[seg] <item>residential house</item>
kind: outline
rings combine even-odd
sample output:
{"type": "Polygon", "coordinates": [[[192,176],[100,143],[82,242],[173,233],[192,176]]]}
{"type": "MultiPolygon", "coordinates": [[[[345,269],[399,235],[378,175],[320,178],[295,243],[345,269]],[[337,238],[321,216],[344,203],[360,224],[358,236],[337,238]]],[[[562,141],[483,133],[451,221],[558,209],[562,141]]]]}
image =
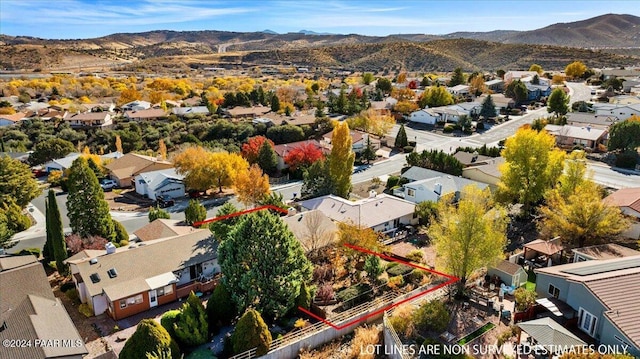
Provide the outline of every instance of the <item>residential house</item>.
{"type": "Polygon", "coordinates": [[[232,118],[254,118],[263,117],[267,113],[271,111],[270,107],[263,106],[243,107],[238,106],[233,108],[227,109],[223,109],[223,113],[228,116],[232,118]]]}
{"type": "Polygon", "coordinates": [[[609,116],[616,117],[620,120],[625,120],[629,118],[634,115],[640,116],[640,104],[619,105],[606,103],[595,103],[593,106],[595,113],[600,116],[609,116]]]}
{"type": "Polygon", "coordinates": [[[515,80],[520,80],[523,78],[531,77],[532,79],[535,75],[539,74],[535,71],[509,71],[505,73],[504,78],[504,83],[507,84],[515,80]]]}
{"type": "Polygon", "coordinates": [[[289,152],[301,146],[305,145],[311,145],[315,147],[326,155],[327,155],[331,152],[327,148],[322,146],[320,142],[316,140],[306,140],[302,141],[283,144],[275,145],[274,150],[276,153],[278,159],[278,163],[277,167],[279,171],[289,167],[285,162],[286,157],[289,152]]]}
{"type": "Polygon", "coordinates": [[[183,221],[167,219],[160,219],[160,218],[151,222],[132,233],[136,236],[137,240],[145,242],[172,237],[185,235],[199,230],[191,226],[185,225],[183,221]]]}
{"type": "Polygon", "coordinates": [[[527,273],[522,266],[512,263],[507,260],[502,260],[495,265],[496,266],[489,267],[487,271],[487,275],[498,278],[508,286],[517,288],[526,284],[528,277],[527,273]]]}
{"type": "Polygon", "coordinates": [[[114,111],[116,106],[113,102],[100,102],[102,103],[97,103],[83,104],[82,106],[86,108],[90,112],[112,112],[114,111]]]}
{"type": "Polygon", "coordinates": [[[611,125],[619,121],[617,117],[613,116],[603,115],[599,115],[592,113],[574,112],[570,112],[565,115],[567,123],[566,124],[571,126],[584,127],[598,128],[599,129],[608,130],[611,125]]]}
{"type": "Polygon", "coordinates": [[[487,164],[494,159],[488,156],[480,155],[476,152],[470,153],[472,152],[459,151],[452,155],[465,167],[476,166],[487,164]]]}
{"type": "Polygon", "coordinates": [[[556,125],[546,125],[545,130],[555,137],[557,146],[566,148],[578,145],[587,149],[596,150],[598,145],[605,145],[608,137],[608,131],[603,129],[591,128],[590,126],[582,127],[567,125],[562,126],[556,125]]]}
{"type": "Polygon", "coordinates": [[[398,102],[396,98],[390,97],[385,97],[383,100],[379,101],[371,101],[370,104],[370,108],[376,110],[378,113],[390,115],[392,110],[397,103],[398,102]]]}
{"type": "Polygon", "coordinates": [[[132,187],[134,178],[141,173],[173,168],[173,166],[171,162],[159,159],[155,157],[146,156],[132,153],[128,153],[120,158],[114,160],[105,166],[109,173],[109,177],[117,182],[119,187],[132,187]]]}
{"type": "MultiPolygon", "coordinates": [[[[73,152],[62,158],[52,160],[42,165],[43,169],[47,172],[56,171],[61,171],[63,172],[70,168],[74,160],[81,156],[83,154],[73,152]]],[[[116,159],[122,157],[122,153],[116,151],[106,154],[100,156],[102,162],[116,159]]]]}
{"type": "Polygon", "coordinates": [[[4,345],[0,351],[0,359],[38,359],[42,358],[71,359],[80,359],[87,355],[88,351],[74,324],[68,314],[62,302],[54,296],[42,264],[33,255],[23,256],[8,256],[2,255],[0,259],[0,340],[4,343],[12,343],[17,340],[17,345],[4,345]],[[49,345],[45,343],[59,343],[49,345]]]}
{"type": "Polygon", "coordinates": [[[138,111],[145,110],[151,108],[151,103],[146,101],[137,100],[128,103],[121,106],[122,111],[126,112],[127,111],[138,111]]]}
{"type": "Polygon", "coordinates": [[[16,125],[26,117],[26,113],[21,112],[17,112],[17,113],[10,115],[4,114],[0,114],[0,127],[16,125]]]}
{"type": "Polygon", "coordinates": [[[437,202],[443,196],[449,194],[453,194],[455,200],[459,200],[463,188],[470,185],[474,185],[481,189],[487,188],[487,184],[482,183],[436,171],[414,166],[405,172],[402,177],[410,180],[410,182],[405,184],[401,188],[393,190],[393,195],[415,203],[420,203],[426,201],[437,202]]]}
{"type": "Polygon", "coordinates": [[[550,85],[535,85],[528,82],[525,85],[528,91],[527,101],[532,102],[536,101],[540,101],[541,98],[550,96],[552,90],[550,85]]]}
{"type": "Polygon", "coordinates": [[[175,107],[171,109],[172,113],[179,117],[186,117],[194,115],[203,115],[205,116],[210,114],[209,109],[205,106],[197,106],[193,107],[175,107]]]}
{"type": "Polygon", "coordinates": [[[408,120],[412,122],[428,124],[433,125],[440,121],[440,114],[434,111],[430,108],[426,108],[416,111],[412,112],[409,116],[408,120]]]}
{"type": "Polygon", "coordinates": [[[64,120],[69,123],[72,128],[81,128],[85,129],[90,128],[107,128],[113,125],[111,114],[107,112],[86,112],[84,113],[79,113],[65,117],[64,120]]]}
{"type": "Polygon", "coordinates": [[[636,78],[634,79],[627,79],[627,80],[623,82],[623,92],[631,94],[630,93],[632,92],[632,88],[640,86],[640,78],[636,78]]]}
{"type": "Polygon", "coordinates": [[[415,208],[415,203],[385,194],[377,194],[373,191],[368,198],[352,201],[332,195],[328,195],[299,202],[298,202],[301,207],[307,210],[319,210],[335,222],[348,223],[365,228],[372,228],[374,231],[386,234],[392,234],[398,229],[400,225],[409,225],[416,224],[418,220],[414,214],[415,208]]]}
{"type": "Polygon", "coordinates": [[[636,187],[632,188],[626,188],[620,189],[603,199],[603,202],[609,205],[618,207],[624,215],[632,219],[631,226],[626,232],[621,234],[629,238],[640,239],[640,187],[636,187]]]}
{"type": "Polygon", "coordinates": [[[485,82],[485,86],[486,88],[494,93],[500,93],[503,91],[504,87],[504,80],[500,79],[495,79],[493,80],[487,81],[485,82]]]}
{"type": "Polygon", "coordinates": [[[30,158],[30,153],[28,152],[0,152],[0,156],[6,156],[12,159],[20,161],[20,162],[28,164],[29,156],[30,158]]]}
{"type": "Polygon", "coordinates": [[[324,247],[338,241],[338,226],[320,210],[313,210],[297,213],[294,209],[290,209],[291,213],[287,216],[281,218],[283,222],[287,224],[289,228],[307,252],[324,247]]]}
{"type": "Polygon", "coordinates": [[[176,172],[175,168],[168,168],[166,169],[146,172],[146,171],[135,176],[135,189],[137,193],[150,199],[155,200],[158,195],[164,195],[173,198],[184,197],[185,193],[184,175],[181,175],[176,172]]]}
{"type": "Polygon", "coordinates": [[[545,268],[536,269],[536,290],[539,297],[544,298],[555,298],[555,301],[567,304],[571,310],[567,313],[559,314],[570,320],[577,328],[596,340],[600,344],[608,345],[629,346],[628,350],[631,355],[640,356],[640,302],[637,294],[640,287],[640,256],[625,257],[601,260],[591,260],[545,268]]]}
{"type": "MultiPolygon", "coordinates": [[[[380,149],[381,145],[380,140],[376,137],[367,133],[362,132],[354,130],[350,130],[352,141],[352,149],[354,153],[361,153],[367,145],[367,139],[369,138],[372,146],[374,150],[380,149]]],[[[321,142],[321,145],[326,148],[331,149],[331,145],[333,133],[333,130],[323,136],[323,142],[321,142]]]]}
{"type": "Polygon", "coordinates": [[[135,110],[125,111],[124,118],[130,121],[157,120],[166,119],[167,114],[164,109],[156,108],[148,108],[150,109],[139,110],[135,110]]]}
{"type": "Polygon", "coordinates": [[[640,68],[630,68],[628,69],[602,69],[601,74],[605,81],[612,78],[627,77],[632,78],[640,76],[640,68]]]}
{"type": "Polygon", "coordinates": [[[459,96],[464,97],[469,96],[470,92],[469,90],[469,86],[467,85],[460,84],[452,87],[447,87],[447,91],[450,93],[455,96],[459,96]]]}
{"type": "Polygon", "coordinates": [[[487,163],[485,164],[463,168],[462,177],[479,182],[488,184],[495,188],[500,180],[502,174],[500,170],[500,166],[505,163],[504,157],[498,157],[487,161],[487,163]]]}
{"type": "Polygon", "coordinates": [[[62,120],[69,115],[67,112],[58,110],[48,107],[31,113],[29,117],[32,118],[38,118],[46,122],[53,121],[53,122],[62,120]]]}
{"type": "Polygon", "coordinates": [[[71,258],[66,261],[70,266],[72,277],[78,291],[81,303],[87,303],[94,315],[99,315],[106,312],[116,321],[148,310],[154,307],[172,302],[189,295],[190,291],[211,291],[216,283],[210,279],[221,270],[217,262],[217,246],[208,229],[200,229],[188,234],[146,242],[131,244],[125,247],[116,248],[107,244],[107,249],[99,255],[79,259],[71,258]]]}
{"type": "Polygon", "coordinates": [[[639,256],[640,252],[627,247],[612,243],[605,243],[581,248],[571,249],[574,255],[573,262],[580,262],[590,260],[598,260],[620,258],[634,256],[639,256]]]}
{"type": "MultiPolygon", "coordinates": [[[[494,103],[497,113],[500,113],[500,110],[510,108],[515,108],[515,101],[511,98],[507,97],[502,94],[491,94],[491,98],[494,103]]],[[[487,95],[483,95],[478,97],[476,101],[482,103],[486,100],[487,95]]]]}
{"type": "Polygon", "coordinates": [[[636,96],[626,95],[617,95],[619,96],[614,96],[610,98],[609,99],[609,103],[614,104],[620,105],[639,104],[640,102],[640,97],[636,96]]]}

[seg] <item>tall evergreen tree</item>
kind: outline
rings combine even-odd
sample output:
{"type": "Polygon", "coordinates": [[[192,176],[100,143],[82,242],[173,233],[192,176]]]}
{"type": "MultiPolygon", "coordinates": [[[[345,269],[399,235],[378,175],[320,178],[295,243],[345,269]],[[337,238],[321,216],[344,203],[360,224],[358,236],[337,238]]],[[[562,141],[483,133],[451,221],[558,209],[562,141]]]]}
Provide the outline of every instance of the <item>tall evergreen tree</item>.
{"type": "Polygon", "coordinates": [[[209,331],[208,327],[207,314],[203,305],[199,298],[192,292],[191,292],[186,302],[182,307],[179,315],[178,315],[174,324],[174,332],[179,343],[188,346],[194,346],[202,344],[207,341],[209,331]]]}
{"type": "Polygon", "coordinates": [[[45,210],[46,240],[43,248],[42,255],[45,263],[47,264],[55,260],[55,257],[52,243],[53,241],[51,231],[51,227],[50,223],[51,219],[49,215],[49,208],[48,201],[45,201],[45,210]]]}
{"type": "Polygon", "coordinates": [[[305,169],[303,175],[303,185],[301,191],[301,196],[304,198],[311,198],[330,194],[334,186],[329,171],[329,159],[323,159],[315,162],[305,169]]]}
{"type": "Polygon", "coordinates": [[[462,84],[466,83],[465,80],[464,75],[461,68],[460,69],[459,67],[455,69],[448,85],[451,87],[462,84]]]}
{"type": "Polygon", "coordinates": [[[369,135],[367,135],[367,138],[366,145],[362,153],[362,158],[364,158],[368,164],[371,160],[376,160],[376,154],[374,149],[373,148],[369,135]]]}
{"type": "Polygon", "coordinates": [[[207,212],[205,207],[198,201],[192,198],[189,203],[185,210],[185,220],[188,225],[192,225],[197,222],[203,221],[206,217],[207,212]]]}
{"type": "Polygon", "coordinates": [[[281,318],[295,306],[295,299],[299,296],[302,284],[310,281],[312,272],[312,264],[306,257],[300,243],[285,223],[276,215],[263,211],[245,215],[220,244],[218,252],[224,282],[227,286],[240,312],[252,307],[261,312],[266,317],[272,319],[281,318]]]}
{"type": "Polygon", "coordinates": [[[170,214],[162,208],[155,206],[156,207],[151,207],[149,210],[148,216],[149,222],[152,222],[157,219],[170,219],[170,214]]]}
{"type": "Polygon", "coordinates": [[[498,115],[495,108],[495,104],[493,100],[491,95],[488,95],[485,99],[482,104],[480,115],[481,116],[485,119],[494,118],[498,115]]]}
{"type": "Polygon", "coordinates": [[[281,107],[280,102],[276,94],[272,94],[271,97],[271,111],[273,112],[277,112],[279,111],[281,107]]]}
{"type": "Polygon", "coordinates": [[[56,267],[60,275],[66,276],[68,273],[68,267],[63,263],[67,258],[67,251],[64,236],[62,222],[54,191],[49,189],[46,205],[46,214],[47,234],[51,236],[47,240],[50,244],[53,251],[53,256],[56,262],[56,267]]]}
{"type": "Polygon", "coordinates": [[[405,128],[404,124],[401,124],[397,135],[395,139],[395,143],[394,144],[396,148],[403,148],[408,145],[408,139],[405,128]]]}
{"type": "Polygon", "coordinates": [[[173,359],[179,359],[181,355],[180,351],[176,344],[172,341],[170,336],[166,329],[161,326],[161,324],[152,319],[143,319],[138,325],[136,330],[126,342],[118,357],[122,359],[137,359],[146,358],[147,354],[159,353],[164,351],[169,350],[173,359]]]}
{"type": "Polygon", "coordinates": [[[273,174],[277,169],[278,159],[277,161],[277,156],[272,146],[268,141],[264,141],[259,151],[257,161],[258,164],[263,171],[268,174],[273,174]]]}
{"type": "Polygon", "coordinates": [[[336,124],[333,132],[332,143],[332,149],[330,154],[329,167],[329,173],[333,187],[332,193],[343,198],[347,198],[352,188],[351,179],[355,157],[352,148],[352,140],[348,124],[344,121],[336,124]]]}
{"type": "Polygon", "coordinates": [[[100,236],[110,241],[115,240],[115,231],[112,219],[109,212],[109,207],[104,198],[104,193],[95,174],[89,166],[85,158],[80,157],[73,162],[70,170],[68,181],[69,193],[67,203],[68,215],[73,232],[79,235],[83,238],[95,235],[100,236]]]}
{"type": "Polygon", "coordinates": [[[260,313],[252,309],[250,309],[245,312],[236,325],[231,341],[233,348],[233,353],[238,354],[256,348],[256,355],[261,356],[268,352],[272,341],[272,337],[267,326],[261,316],[260,313]]]}

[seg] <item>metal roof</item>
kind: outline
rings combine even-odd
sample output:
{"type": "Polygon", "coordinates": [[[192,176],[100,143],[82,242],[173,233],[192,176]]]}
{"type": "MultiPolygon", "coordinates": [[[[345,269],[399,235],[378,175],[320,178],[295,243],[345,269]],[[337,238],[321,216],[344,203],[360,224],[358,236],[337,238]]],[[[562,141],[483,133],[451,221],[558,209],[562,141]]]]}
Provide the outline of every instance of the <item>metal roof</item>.
{"type": "Polygon", "coordinates": [[[635,268],[640,268],[640,261],[637,256],[631,258],[617,261],[598,263],[589,266],[583,267],[564,269],[560,272],[581,276],[585,276],[604,273],[621,270],[635,268]]]}

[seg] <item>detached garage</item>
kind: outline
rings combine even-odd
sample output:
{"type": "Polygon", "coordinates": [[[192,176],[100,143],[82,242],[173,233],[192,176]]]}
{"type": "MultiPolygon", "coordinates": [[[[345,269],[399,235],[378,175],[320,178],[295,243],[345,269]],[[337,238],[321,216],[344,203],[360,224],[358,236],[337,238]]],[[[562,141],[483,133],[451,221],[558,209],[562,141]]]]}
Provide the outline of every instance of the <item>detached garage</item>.
{"type": "Polygon", "coordinates": [[[492,277],[496,276],[502,280],[506,285],[511,286],[517,288],[527,283],[527,273],[524,268],[514,263],[512,263],[506,260],[501,260],[495,267],[489,268],[487,274],[492,277]]]}
{"type": "Polygon", "coordinates": [[[165,195],[171,198],[181,197],[185,195],[185,186],[183,182],[184,176],[177,173],[174,167],[169,169],[141,173],[135,177],[135,188],[137,193],[151,199],[155,200],[157,195],[165,195]]]}

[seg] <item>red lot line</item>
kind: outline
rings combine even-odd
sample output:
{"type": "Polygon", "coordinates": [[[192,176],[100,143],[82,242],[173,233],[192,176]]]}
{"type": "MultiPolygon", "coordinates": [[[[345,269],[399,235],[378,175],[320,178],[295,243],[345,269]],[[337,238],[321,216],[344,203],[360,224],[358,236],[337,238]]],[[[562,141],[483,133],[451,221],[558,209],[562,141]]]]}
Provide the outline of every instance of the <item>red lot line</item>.
{"type": "Polygon", "coordinates": [[[199,227],[202,225],[217,221],[242,215],[266,209],[270,209],[286,214],[288,213],[288,210],[272,205],[264,205],[258,207],[237,212],[232,213],[227,215],[216,217],[204,220],[199,222],[196,222],[192,225],[195,227],[199,227]]]}
{"type": "Polygon", "coordinates": [[[446,282],[438,285],[393,304],[387,306],[358,319],[353,320],[339,326],[317,315],[302,307],[298,307],[299,310],[310,316],[327,324],[337,330],[340,330],[366,320],[371,317],[407,302],[411,301],[450,284],[457,282],[459,278],[411,263],[394,258],[387,255],[349,244],[344,245],[350,248],[368,254],[377,256],[386,260],[393,261],[429,272],[450,279],[446,282]]]}

